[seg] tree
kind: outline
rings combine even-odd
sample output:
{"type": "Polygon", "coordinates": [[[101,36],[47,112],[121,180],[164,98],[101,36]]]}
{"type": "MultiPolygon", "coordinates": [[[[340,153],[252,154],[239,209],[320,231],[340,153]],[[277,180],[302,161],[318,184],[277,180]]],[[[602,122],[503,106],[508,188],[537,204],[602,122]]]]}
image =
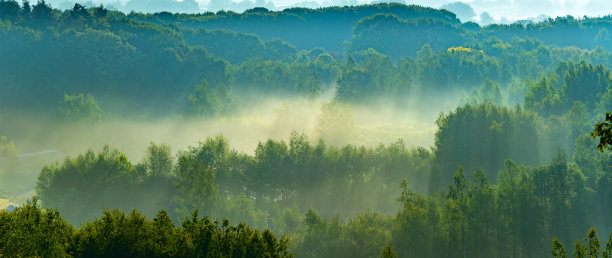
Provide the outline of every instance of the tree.
{"type": "Polygon", "coordinates": [[[440,244],[436,240],[437,234],[437,230],[441,230],[435,226],[440,217],[438,203],[433,201],[434,197],[426,199],[422,196],[413,192],[412,190],[408,189],[406,180],[403,179],[400,186],[401,191],[400,196],[397,200],[400,206],[400,209],[396,216],[392,229],[393,241],[397,243],[404,243],[397,246],[400,253],[409,253],[417,257],[431,257],[441,253],[436,250],[436,244],[440,244]]]}
{"type": "Polygon", "coordinates": [[[77,3],[75,3],[70,13],[71,18],[75,20],[87,19],[88,18],[90,14],[89,13],[84,6],[77,3]]]}
{"type": "Polygon", "coordinates": [[[22,19],[27,20],[29,20],[32,10],[32,8],[28,0],[23,0],[22,3],[22,19]]]}
{"type": "Polygon", "coordinates": [[[279,257],[290,257],[294,255],[288,251],[289,239],[283,236],[278,238],[268,230],[259,232],[242,223],[236,226],[230,226],[228,220],[214,221],[206,217],[199,219],[196,211],[191,219],[185,219],[179,227],[174,225],[165,210],[160,210],[152,221],[134,209],[129,214],[116,210],[105,210],[100,217],[82,224],[78,229],[64,221],[57,210],[43,209],[36,203],[38,199],[34,198],[21,207],[9,212],[4,210],[0,212],[0,252],[3,256],[14,257],[279,257]]]}
{"type": "Polygon", "coordinates": [[[356,60],[348,60],[342,72],[337,81],[337,89],[336,98],[340,101],[372,104],[393,94],[397,89],[398,81],[397,79],[398,73],[390,57],[382,54],[373,49],[367,49],[354,54],[356,60]]]}
{"type": "Polygon", "coordinates": [[[173,163],[170,146],[166,144],[162,144],[158,145],[152,142],[151,142],[147,150],[145,158],[145,163],[147,167],[147,171],[149,176],[158,177],[167,177],[171,175],[173,171],[172,172],[173,163]]]}
{"type": "Polygon", "coordinates": [[[97,7],[94,7],[93,9],[94,13],[94,17],[99,19],[102,18],[106,17],[108,13],[108,10],[103,6],[105,5],[101,4],[97,7]]]}
{"type": "Polygon", "coordinates": [[[17,1],[13,0],[0,0],[0,19],[4,19],[8,20],[12,22],[16,22],[19,18],[21,9],[19,4],[17,1]]]}
{"type": "Polygon", "coordinates": [[[374,93],[374,82],[367,70],[359,67],[353,68],[348,68],[344,70],[341,77],[337,81],[337,92],[336,97],[338,100],[347,102],[354,101],[352,102],[363,101],[367,99],[370,94],[374,93]]]}
{"type": "Polygon", "coordinates": [[[604,246],[604,250],[602,254],[602,258],[608,258],[612,257],[612,235],[611,233],[608,237],[608,240],[605,247],[604,246]]]}
{"type": "Polygon", "coordinates": [[[445,218],[448,222],[449,237],[451,242],[452,253],[457,254],[463,253],[464,257],[467,256],[466,232],[468,219],[467,216],[468,209],[470,206],[470,190],[468,187],[468,182],[465,177],[462,166],[453,176],[453,183],[449,185],[444,205],[444,210],[443,210],[445,218]]]}
{"type": "Polygon", "coordinates": [[[266,141],[258,143],[255,152],[255,165],[252,177],[250,181],[252,189],[256,189],[258,201],[271,202],[276,199],[286,199],[291,197],[294,191],[295,179],[295,175],[289,169],[290,161],[288,145],[283,141],[277,141],[270,139],[266,141]]]}
{"type": "MultiPolygon", "coordinates": [[[[585,243],[583,245],[579,239],[575,239],[574,244],[575,251],[572,253],[575,258],[597,258],[601,254],[600,249],[600,241],[597,235],[597,229],[593,226],[589,231],[587,237],[584,239],[585,243]]],[[[555,237],[553,240],[553,247],[552,251],[553,257],[568,257],[565,253],[563,246],[555,237]]],[[[609,241],[605,249],[604,248],[603,257],[609,257],[609,247],[608,245],[612,245],[609,241]]]]}
{"type": "Polygon", "coordinates": [[[541,77],[537,82],[531,84],[529,90],[526,94],[524,98],[524,105],[526,109],[531,110],[537,112],[544,117],[548,117],[552,115],[560,115],[563,110],[561,98],[551,79],[545,77],[541,77]]]}
{"type": "Polygon", "coordinates": [[[498,245],[498,238],[492,236],[498,235],[498,222],[500,220],[495,211],[497,209],[496,200],[497,195],[494,187],[490,185],[484,171],[477,169],[474,174],[469,187],[470,198],[470,202],[466,212],[466,233],[466,243],[468,247],[468,256],[478,257],[491,256],[496,256],[500,255],[498,248],[494,247],[498,245]],[[489,243],[484,245],[481,243],[489,243]]]}
{"type": "Polygon", "coordinates": [[[189,110],[191,114],[212,117],[218,117],[232,114],[237,110],[235,97],[228,89],[225,85],[221,84],[214,88],[210,88],[207,80],[202,80],[202,82],[194,87],[193,93],[188,97],[189,103],[189,110]]]}
{"type": "Polygon", "coordinates": [[[558,241],[558,240],[555,236],[552,241],[553,242],[552,257],[555,258],[567,258],[567,254],[562,243],[558,241]]]}
{"type": "Polygon", "coordinates": [[[208,215],[214,212],[216,208],[216,202],[218,187],[215,183],[215,176],[211,168],[206,166],[198,156],[190,155],[184,153],[180,155],[177,164],[175,186],[178,192],[175,200],[178,206],[177,214],[181,216],[185,217],[194,210],[199,210],[208,215]]]}
{"type": "Polygon", "coordinates": [[[102,110],[99,106],[96,100],[89,93],[85,96],[81,93],[77,95],[72,95],[64,94],[64,100],[60,103],[59,110],[62,117],[68,120],[76,121],[79,120],[100,120],[104,112],[102,110]]]}
{"type": "Polygon", "coordinates": [[[36,27],[43,28],[49,25],[54,21],[55,17],[53,10],[49,4],[48,4],[43,0],[38,0],[37,4],[32,7],[32,13],[31,15],[36,27]]]}
{"type": "Polygon", "coordinates": [[[580,101],[585,103],[589,109],[592,109],[599,100],[600,96],[607,91],[611,84],[611,75],[609,70],[602,65],[593,66],[590,64],[580,63],[580,65],[574,69],[569,69],[566,75],[566,83],[564,87],[565,95],[567,98],[568,103],[566,104],[572,105],[574,101],[580,101]]]}
{"type": "Polygon", "coordinates": [[[589,230],[587,238],[585,239],[586,241],[587,252],[586,253],[588,258],[596,258],[599,256],[600,252],[600,241],[598,237],[596,228],[594,227],[589,230]]]}
{"type": "Polygon", "coordinates": [[[503,99],[502,93],[497,82],[487,79],[486,79],[483,85],[479,89],[473,88],[471,93],[468,99],[468,103],[476,104],[479,103],[492,103],[501,107],[503,99]]]}
{"type": "Polygon", "coordinates": [[[381,257],[384,258],[397,258],[397,253],[394,248],[393,248],[391,243],[388,243],[385,248],[381,252],[381,257]]]}
{"type": "Polygon", "coordinates": [[[137,189],[135,168],[124,154],[106,145],[101,152],[95,153],[91,150],[74,158],[66,158],[62,164],[56,163],[43,167],[37,179],[35,191],[45,207],[56,208],[64,212],[63,216],[71,223],[79,223],[91,218],[98,214],[102,207],[129,210],[133,208],[152,205],[137,201],[141,196],[136,195],[137,189]]]}
{"type": "Polygon", "coordinates": [[[593,138],[600,137],[599,142],[597,146],[602,154],[605,149],[612,150],[612,111],[606,113],[605,117],[605,121],[601,121],[596,124],[593,131],[591,135],[593,138]]]}
{"type": "Polygon", "coordinates": [[[574,245],[575,251],[571,254],[573,254],[574,258],[585,258],[586,254],[586,250],[587,252],[585,245],[581,244],[580,240],[576,239],[575,240],[574,245]]]}
{"type": "Polygon", "coordinates": [[[3,256],[12,257],[68,257],[69,244],[73,239],[74,228],[63,219],[57,210],[43,209],[38,205],[38,199],[34,197],[23,205],[10,212],[4,210],[0,211],[0,252],[3,256]]]}
{"type": "Polygon", "coordinates": [[[467,171],[479,167],[485,171],[488,178],[495,183],[497,176],[496,172],[502,168],[505,159],[512,159],[524,164],[535,164],[538,159],[539,153],[538,148],[537,117],[531,112],[523,110],[519,107],[512,109],[496,106],[490,103],[486,103],[478,105],[465,105],[446,115],[442,114],[436,122],[438,129],[435,135],[435,154],[436,160],[431,182],[434,190],[444,186],[449,181],[451,174],[458,166],[463,166],[467,171]],[[465,150],[465,146],[471,146],[469,151],[465,150]]]}

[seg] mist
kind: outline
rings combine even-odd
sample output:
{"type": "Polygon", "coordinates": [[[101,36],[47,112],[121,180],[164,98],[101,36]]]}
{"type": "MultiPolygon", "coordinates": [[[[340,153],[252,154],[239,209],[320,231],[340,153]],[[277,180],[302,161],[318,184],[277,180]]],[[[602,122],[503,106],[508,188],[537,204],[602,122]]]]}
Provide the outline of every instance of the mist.
{"type": "Polygon", "coordinates": [[[0,209],[0,221],[7,234],[0,234],[0,256],[76,256],[193,257],[197,256],[412,257],[540,257],[555,253],[569,253],[571,240],[587,238],[574,244],[574,249],[609,253],[611,244],[594,247],[595,238],[612,233],[609,217],[612,207],[612,146],[606,144],[612,116],[612,38],[609,34],[612,18],[589,10],[605,2],[550,1],[530,5],[524,1],[430,1],[426,3],[338,1],[313,2],[279,1],[131,1],[72,3],[35,3],[1,0],[0,5],[0,209]],[[583,11],[590,16],[572,17],[583,11]]]}

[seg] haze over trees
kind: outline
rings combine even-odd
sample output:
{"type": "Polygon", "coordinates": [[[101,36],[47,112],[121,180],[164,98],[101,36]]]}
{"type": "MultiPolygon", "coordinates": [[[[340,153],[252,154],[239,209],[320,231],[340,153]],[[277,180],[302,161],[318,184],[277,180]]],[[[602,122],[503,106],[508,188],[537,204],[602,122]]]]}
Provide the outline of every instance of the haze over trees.
{"type": "MultiPolygon", "coordinates": [[[[223,11],[200,13],[129,13],[77,4],[66,10],[55,9],[42,0],[35,3],[0,0],[0,198],[26,202],[14,211],[0,211],[0,256],[171,256],[374,257],[494,257],[593,256],[610,254],[610,240],[596,236],[612,233],[612,136],[612,58],[611,17],[556,17],[536,23],[493,24],[482,27],[447,10],[392,3],[312,9],[292,7],[278,12],[260,7],[241,12],[223,11]],[[415,144],[419,138],[429,138],[429,146],[415,144]],[[575,240],[588,231],[586,240],[575,240]]],[[[474,18],[474,11],[460,14],[474,18]]]]}

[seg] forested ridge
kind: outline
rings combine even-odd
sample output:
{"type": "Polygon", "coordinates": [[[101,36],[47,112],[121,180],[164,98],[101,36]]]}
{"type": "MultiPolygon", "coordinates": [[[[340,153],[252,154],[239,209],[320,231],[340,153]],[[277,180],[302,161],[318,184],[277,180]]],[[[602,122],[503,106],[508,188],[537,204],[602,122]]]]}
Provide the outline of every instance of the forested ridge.
{"type": "Polygon", "coordinates": [[[290,9],[280,12],[266,12],[256,9],[240,14],[223,12],[187,15],[165,13],[147,14],[125,14],[100,7],[87,9],[77,3],[72,10],[59,11],[42,2],[24,7],[14,0],[2,2],[2,75],[2,107],[44,111],[53,110],[66,94],[88,93],[93,95],[111,115],[115,113],[154,116],[167,116],[197,111],[188,105],[198,105],[217,112],[202,112],[206,115],[228,115],[240,109],[223,107],[223,102],[237,107],[253,101],[247,93],[316,97],[331,83],[337,82],[337,98],[347,101],[369,99],[374,95],[387,98],[400,97],[399,103],[410,94],[414,95],[426,91],[469,92],[489,79],[503,86],[518,85],[506,97],[513,103],[520,103],[529,84],[544,72],[554,70],[559,62],[582,61],[609,66],[610,54],[606,49],[611,45],[606,35],[611,23],[609,17],[580,19],[563,17],[536,24],[492,25],[473,31],[464,29],[451,12],[396,4],[381,4],[368,6],[327,8],[315,10],[290,9]],[[293,40],[290,35],[273,26],[287,26],[287,30],[304,36],[308,33],[292,27],[292,22],[274,22],[280,16],[300,17],[300,27],[337,35],[342,35],[329,25],[324,29],[314,29],[316,24],[341,24],[333,19],[353,22],[345,27],[350,37],[334,40],[341,48],[326,46],[322,40],[332,38],[322,35],[308,35],[313,45],[305,47],[295,45],[309,40],[293,40]],[[231,31],[234,21],[241,28],[254,30],[242,32],[231,31]],[[280,34],[268,37],[256,28],[262,28],[280,34]],[[564,37],[544,38],[555,31],[563,31],[564,37]],[[204,95],[204,99],[188,101],[190,95],[204,95]],[[583,39],[587,43],[559,41],[566,39],[583,39]],[[225,27],[208,26],[208,22],[216,21],[225,27]],[[197,26],[185,25],[189,22],[199,22],[197,26]],[[207,86],[198,88],[205,79],[207,86]],[[106,100],[114,104],[105,105],[106,100]]]}
{"type": "Polygon", "coordinates": [[[412,5],[380,4],[313,9],[292,8],[277,12],[258,7],[241,13],[226,11],[192,14],[118,12],[76,4],[69,10],[54,9],[42,0],[35,3],[0,0],[0,187],[0,198],[23,198],[25,192],[37,196],[12,211],[0,211],[0,254],[8,256],[100,256],[191,257],[195,256],[416,257],[543,257],[548,256],[609,257],[612,246],[612,156],[611,148],[612,88],[611,17],[560,17],[537,23],[494,24],[482,27],[473,22],[461,23],[452,12],[412,5]],[[376,126],[375,122],[400,120],[408,117],[431,123],[431,146],[418,146],[404,139],[384,142],[384,131],[405,130],[395,124],[376,126]],[[130,137],[154,135],[144,143],[127,141],[118,146],[92,144],[86,137],[114,138],[113,132],[130,137]],[[201,139],[178,149],[173,142],[154,142],[161,133],[177,138],[193,130],[201,139]],[[260,114],[272,102],[275,120],[265,122],[260,114]],[[258,144],[251,148],[227,134],[237,134],[258,144]],[[146,150],[133,159],[122,148],[146,150]],[[259,135],[254,125],[265,127],[270,134],[259,135]],[[41,148],[61,156],[41,156],[41,148]],[[107,134],[83,134],[97,129],[107,134]]]}

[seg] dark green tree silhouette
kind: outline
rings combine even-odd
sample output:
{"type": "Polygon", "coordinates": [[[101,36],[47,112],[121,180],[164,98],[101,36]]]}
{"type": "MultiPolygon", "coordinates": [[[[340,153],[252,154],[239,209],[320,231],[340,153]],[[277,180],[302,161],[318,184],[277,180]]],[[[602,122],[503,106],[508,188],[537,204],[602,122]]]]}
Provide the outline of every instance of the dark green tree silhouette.
{"type": "Polygon", "coordinates": [[[591,135],[594,138],[599,137],[599,142],[597,146],[601,153],[606,149],[612,150],[612,111],[606,113],[604,121],[600,121],[595,125],[594,130],[591,135]]]}

